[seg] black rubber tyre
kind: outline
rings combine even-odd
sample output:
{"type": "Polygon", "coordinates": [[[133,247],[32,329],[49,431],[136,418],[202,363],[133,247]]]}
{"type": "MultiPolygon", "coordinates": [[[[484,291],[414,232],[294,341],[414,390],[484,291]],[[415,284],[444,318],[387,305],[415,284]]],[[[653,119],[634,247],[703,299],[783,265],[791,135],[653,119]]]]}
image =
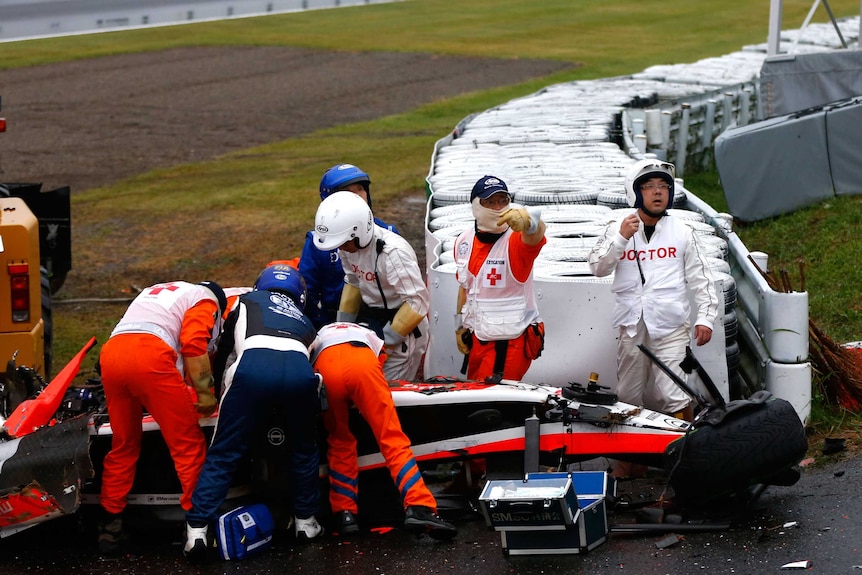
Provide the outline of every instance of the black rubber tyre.
{"type": "Polygon", "coordinates": [[[596,204],[606,206],[615,209],[628,207],[628,201],[624,192],[604,190],[601,190],[597,196],[596,200],[596,204]]]}
{"type": "Polygon", "coordinates": [[[727,314],[735,308],[738,297],[736,282],[732,275],[720,272],[714,272],[715,276],[724,281],[724,293],[725,313],[727,314]]]}
{"type": "Polygon", "coordinates": [[[531,206],[552,204],[567,205],[595,205],[598,194],[598,190],[591,191],[569,191],[547,192],[532,192],[516,191],[514,195],[514,201],[526,206],[531,206]]]}
{"type": "Polygon", "coordinates": [[[725,341],[725,345],[729,346],[737,342],[736,341],[738,330],[738,317],[734,308],[725,314],[724,319],[725,341]]]}
{"type": "Polygon", "coordinates": [[[728,374],[730,376],[738,372],[741,361],[741,354],[738,342],[735,341],[726,346],[726,358],[728,374]]]}
{"type": "Polygon", "coordinates": [[[717,426],[702,424],[686,436],[671,443],[665,451],[665,468],[670,474],[669,479],[677,500],[690,504],[709,504],[732,496],[755,484],[769,484],[771,477],[798,463],[807,451],[808,445],[804,429],[792,405],[784,399],[772,397],[762,404],[756,404],[730,414],[717,426]]]}
{"type": "Polygon", "coordinates": [[[43,267],[40,268],[41,276],[41,308],[44,327],[44,366],[45,372],[44,377],[46,382],[50,382],[52,371],[53,349],[53,318],[52,291],[47,270],[43,267]]]}

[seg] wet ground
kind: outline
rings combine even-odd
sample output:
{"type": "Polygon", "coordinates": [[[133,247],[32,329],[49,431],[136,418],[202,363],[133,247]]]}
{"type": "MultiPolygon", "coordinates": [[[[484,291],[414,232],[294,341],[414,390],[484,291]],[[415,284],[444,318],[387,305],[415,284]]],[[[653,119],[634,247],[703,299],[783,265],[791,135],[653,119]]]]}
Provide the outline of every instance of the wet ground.
{"type": "MultiPolygon", "coordinates": [[[[226,562],[216,559],[202,566],[189,566],[181,556],[182,525],[170,522],[133,531],[126,554],[109,560],[98,555],[92,531],[74,518],[54,521],[0,541],[0,568],[5,575],[31,573],[58,574],[247,573],[298,573],[318,575],[340,572],[362,575],[445,573],[467,574],[626,573],[645,575],[705,573],[760,574],[774,571],[791,562],[810,561],[810,571],[829,574],[850,573],[862,568],[859,544],[862,539],[862,499],[858,487],[862,478],[862,460],[858,459],[835,460],[815,469],[805,469],[799,482],[792,487],[770,487],[747,512],[740,515],[729,528],[705,532],[709,525],[667,526],[665,531],[625,533],[615,531],[622,524],[636,520],[633,512],[613,512],[608,515],[612,530],[606,541],[585,554],[505,556],[499,533],[489,530],[480,515],[446,512],[460,530],[452,542],[436,542],[427,537],[418,538],[398,528],[366,533],[356,538],[343,539],[328,535],[321,540],[299,546],[284,530],[277,533],[271,550],[243,562],[226,562]]],[[[654,500],[662,494],[662,476],[658,472],[648,478],[619,484],[618,493],[631,501],[654,500]]],[[[685,524],[705,518],[703,514],[683,514],[685,524]]]]}

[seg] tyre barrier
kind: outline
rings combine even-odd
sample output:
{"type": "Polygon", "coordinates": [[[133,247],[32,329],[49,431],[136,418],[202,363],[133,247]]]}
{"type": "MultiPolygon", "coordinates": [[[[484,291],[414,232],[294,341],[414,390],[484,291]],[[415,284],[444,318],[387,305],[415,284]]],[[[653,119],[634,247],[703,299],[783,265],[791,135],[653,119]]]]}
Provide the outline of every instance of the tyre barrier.
{"type": "Polygon", "coordinates": [[[724,321],[725,341],[727,348],[735,344],[736,344],[736,339],[738,332],[738,317],[735,308],[729,312],[725,314],[724,321]]]}
{"type": "Polygon", "coordinates": [[[707,256],[707,262],[710,267],[714,273],[721,273],[730,274],[731,272],[730,264],[724,259],[719,258],[715,257],[707,256]]]}
{"type": "MultiPolygon", "coordinates": [[[[587,277],[591,275],[587,262],[590,251],[604,231],[608,222],[634,212],[634,208],[600,205],[557,204],[542,206],[542,217],[546,224],[548,243],[540,253],[534,269],[536,278],[587,277]]],[[[735,310],[737,299],[737,287],[726,260],[729,248],[726,240],[716,234],[715,227],[705,222],[702,214],[682,208],[672,208],[668,211],[692,228],[697,235],[698,242],[717,279],[723,279],[724,327],[729,389],[738,389],[740,353],[736,340],[738,332],[738,320],[735,310]]],[[[455,204],[435,205],[429,213],[429,230],[440,240],[441,248],[437,260],[437,268],[454,263],[454,239],[474,222],[470,203],[455,204]]],[[[732,398],[738,394],[731,393],[732,398]]]]}

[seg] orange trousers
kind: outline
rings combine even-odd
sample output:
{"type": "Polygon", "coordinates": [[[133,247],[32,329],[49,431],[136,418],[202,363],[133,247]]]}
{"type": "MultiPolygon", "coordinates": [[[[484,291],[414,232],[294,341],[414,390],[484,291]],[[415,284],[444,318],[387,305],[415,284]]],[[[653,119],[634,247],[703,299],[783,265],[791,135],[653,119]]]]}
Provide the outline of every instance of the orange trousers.
{"type": "Polygon", "coordinates": [[[142,433],[142,408],[146,408],[158,424],[173,460],[182,489],[181,505],[184,510],[191,509],[191,496],[204,463],[206,452],[206,441],[198,421],[198,415],[183,377],[176,367],[177,353],[156,336],[145,334],[121,334],[110,338],[102,347],[99,360],[110,422],[113,433],[111,451],[104,457],[100,502],[109,513],[120,513],[126,506],[126,498],[133,485],[141,447],[142,433]]]}
{"type": "Polygon", "coordinates": [[[378,358],[371,349],[365,346],[357,347],[350,343],[343,343],[323,349],[315,363],[315,370],[322,375],[328,399],[328,409],[322,413],[327,435],[327,458],[330,482],[330,504],[333,512],[347,510],[358,514],[358,468],[357,441],[349,429],[349,410],[352,401],[369,425],[376,439],[392,478],[401,495],[403,507],[421,505],[436,510],[436,500],[425,484],[413,455],[409,439],[402,430],[388,384],[378,358]]]}
{"type": "MultiPolygon", "coordinates": [[[[496,356],[496,341],[482,342],[473,334],[473,344],[471,348],[468,361],[467,378],[473,380],[483,381],[488,377],[493,376],[496,356]]],[[[533,362],[525,354],[525,333],[515,338],[508,341],[503,377],[512,380],[521,380],[533,362]]]]}

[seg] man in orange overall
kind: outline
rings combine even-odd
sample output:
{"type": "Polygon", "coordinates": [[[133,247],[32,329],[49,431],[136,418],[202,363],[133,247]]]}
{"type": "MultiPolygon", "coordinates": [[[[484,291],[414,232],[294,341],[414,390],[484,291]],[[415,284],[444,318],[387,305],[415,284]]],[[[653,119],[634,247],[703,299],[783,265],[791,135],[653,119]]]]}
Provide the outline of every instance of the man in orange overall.
{"type": "Polygon", "coordinates": [[[113,436],[111,451],[104,457],[100,501],[103,513],[99,525],[98,545],[101,553],[112,554],[120,550],[122,535],[121,513],[126,507],[126,498],[133,485],[143,434],[141,416],[143,407],[155,418],[171,454],[182,489],[181,506],[187,510],[191,508],[191,496],[205,460],[206,442],[198,420],[199,415],[210,416],[218,405],[212,391],[212,372],[209,353],[221,329],[226,300],[223,290],[213,282],[192,283],[176,281],[153,285],[143,290],[133,301],[101,350],[99,362],[113,436]],[[186,383],[192,385],[197,395],[197,403],[192,402],[186,383]]]}
{"type": "Polygon", "coordinates": [[[485,176],[476,182],[471,193],[471,207],[475,220],[474,228],[461,232],[455,243],[456,278],[459,284],[455,315],[456,343],[460,352],[468,356],[466,376],[470,379],[480,380],[521,379],[544,347],[544,325],[540,318],[533,282],[533,265],[546,241],[544,224],[539,207],[523,207],[510,205],[512,196],[503,180],[493,176],[485,176]]]}
{"type": "Polygon", "coordinates": [[[349,428],[349,411],[351,403],[355,405],[373,432],[405,508],[405,528],[416,533],[426,533],[434,539],[449,540],[457,534],[456,528],[436,515],[436,500],[425,484],[410,447],[410,440],[403,432],[382,366],[386,358],[383,348],[384,342],[371,330],[354,323],[338,322],[323,326],[318,333],[318,341],[313,348],[312,360],[316,371],[322,375],[329,407],[323,412],[323,420],[327,433],[327,455],[330,483],[330,503],[337,524],[335,529],[344,536],[358,533],[358,458],[355,438],[349,428]]]}

